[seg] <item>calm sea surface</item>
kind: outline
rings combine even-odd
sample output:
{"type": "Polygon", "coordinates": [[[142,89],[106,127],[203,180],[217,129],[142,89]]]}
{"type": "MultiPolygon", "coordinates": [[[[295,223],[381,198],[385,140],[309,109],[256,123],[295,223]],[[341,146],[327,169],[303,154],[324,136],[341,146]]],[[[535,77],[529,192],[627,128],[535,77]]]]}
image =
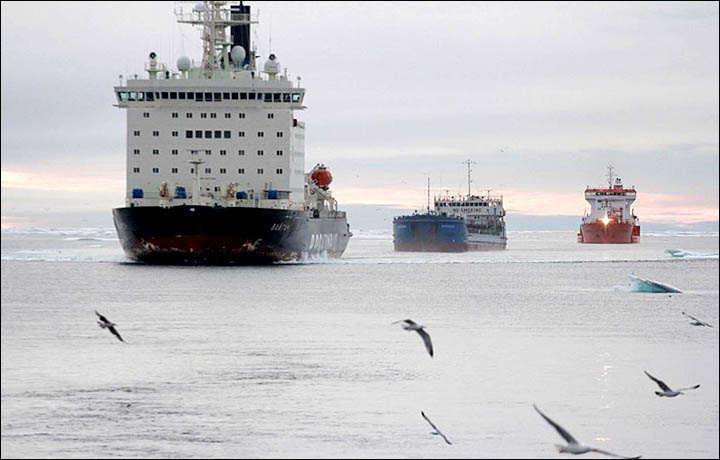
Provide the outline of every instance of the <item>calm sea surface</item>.
{"type": "Polygon", "coordinates": [[[477,458],[560,457],[553,445],[563,440],[531,407],[534,403],[581,441],[612,452],[649,458],[718,458],[719,416],[718,400],[719,290],[718,235],[646,234],[639,245],[579,245],[572,232],[511,233],[506,252],[451,254],[394,253],[388,232],[356,232],[343,259],[261,267],[157,267],[126,263],[113,229],[1,233],[2,457],[473,457],[477,458]],[[627,274],[658,280],[683,290],[681,294],[625,293],[614,287],[629,285],[627,274]],[[429,358],[418,335],[390,323],[408,317],[426,326],[435,346],[435,358],[429,358]],[[674,387],[702,386],[676,398],[659,398],[644,369],[674,387]],[[95,309],[117,323],[125,345],[96,324],[95,309]],[[420,417],[422,409],[454,444],[446,445],[420,417]],[[670,258],[666,248],[680,248],[707,256],[670,258]],[[710,323],[714,328],[690,326],[683,310],[710,323]]]}

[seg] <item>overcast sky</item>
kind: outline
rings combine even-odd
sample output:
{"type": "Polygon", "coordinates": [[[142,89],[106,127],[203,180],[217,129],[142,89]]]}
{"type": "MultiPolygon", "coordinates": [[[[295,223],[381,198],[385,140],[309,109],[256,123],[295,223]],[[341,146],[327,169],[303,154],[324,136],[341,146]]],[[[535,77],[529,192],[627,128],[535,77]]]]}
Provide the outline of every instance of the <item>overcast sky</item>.
{"type": "MultiPolygon", "coordinates": [[[[635,209],[642,221],[718,221],[719,93],[718,2],[646,3],[418,3],[246,2],[259,12],[261,24],[254,30],[262,62],[267,56],[271,31],[273,51],[290,74],[302,76],[308,109],[296,115],[307,123],[306,170],[319,161],[328,165],[334,176],[333,190],[341,205],[366,203],[416,207],[425,202],[428,175],[435,194],[466,190],[466,159],[474,160],[473,186],[476,191],[487,188],[504,195],[508,212],[551,215],[583,215],[585,186],[603,184],[606,165],[612,163],[625,184],[639,189],[635,209]]],[[[149,51],[154,51],[174,68],[178,56],[201,59],[199,30],[176,24],[172,3],[140,3],[2,2],[2,225],[28,224],[26,214],[41,211],[100,211],[124,205],[125,151],[125,112],[112,106],[118,75],[140,74],[149,51]]]]}

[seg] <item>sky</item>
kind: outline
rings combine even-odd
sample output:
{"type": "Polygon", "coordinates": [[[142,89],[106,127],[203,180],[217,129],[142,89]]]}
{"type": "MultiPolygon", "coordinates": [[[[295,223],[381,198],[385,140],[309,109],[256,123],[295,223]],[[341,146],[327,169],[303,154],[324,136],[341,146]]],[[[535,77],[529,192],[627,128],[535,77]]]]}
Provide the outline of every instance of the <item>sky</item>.
{"type": "MultiPolygon", "coordinates": [[[[639,193],[634,208],[641,221],[686,224],[718,220],[719,128],[718,2],[638,3],[270,2],[249,2],[261,22],[252,32],[263,62],[270,48],[291,75],[301,75],[307,109],[295,115],[306,124],[306,170],[323,161],[334,174],[332,189],[342,208],[343,204],[420,208],[426,201],[428,176],[433,194],[457,194],[468,189],[465,160],[473,160],[472,187],[475,192],[489,189],[503,196],[507,213],[580,217],[586,209],[584,187],[604,184],[607,164],[639,193]]],[[[1,81],[2,227],[34,225],[40,214],[68,215],[68,227],[77,213],[106,212],[125,203],[125,111],[112,106],[119,75],[143,74],[143,65],[150,50],[174,68],[178,56],[202,57],[198,30],[175,22],[173,2],[2,2],[1,81]]]]}

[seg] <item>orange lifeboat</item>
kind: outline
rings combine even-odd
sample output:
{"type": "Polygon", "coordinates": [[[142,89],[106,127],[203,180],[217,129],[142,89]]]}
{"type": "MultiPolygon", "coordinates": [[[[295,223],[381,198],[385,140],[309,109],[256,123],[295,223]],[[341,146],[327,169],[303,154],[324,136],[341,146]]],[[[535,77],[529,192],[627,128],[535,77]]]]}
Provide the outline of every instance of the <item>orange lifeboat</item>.
{"type": "Polygon", "coordinates": [[[328,169],[322,164],[317,164],[311,172],[311,180],[319,187],[325,190],[327,190],[329,186],[332,181],[332,175],[328,169]]]}

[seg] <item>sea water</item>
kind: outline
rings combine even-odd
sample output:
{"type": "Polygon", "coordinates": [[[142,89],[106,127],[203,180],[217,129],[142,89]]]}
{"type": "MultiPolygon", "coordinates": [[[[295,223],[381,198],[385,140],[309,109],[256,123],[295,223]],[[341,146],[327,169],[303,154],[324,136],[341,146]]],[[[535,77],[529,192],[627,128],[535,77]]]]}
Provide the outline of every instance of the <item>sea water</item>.
{"type": "Polygon", "coordinates": [[[393,252],[391,233],[357,231],[341,260],[316,259],[264,267],[208,267],[148,266],[127,262],[112,229],[36,229],[2,233],[2,457],[389,457],[558,458],[559,435],[532,408],[533,403],[581,441],[616,454],[652,458],[717,458],[719,429],[718,388],[718,234],[644,234],[639,245],[584,245],[576,243],[574,232],[510,232],[506,251],[441,254],[393,252]],[[628,273],[666,283],[683,290],[681,294],[619,293],[613,286],[628,284],[628,273]],[[419,336],[390,323],[409,318],[427,327],[436,355],[430,358],[419,336]],[[645,370],[674,387],[702,386],[675,398],[658,398],[645,370]],[[126,344],[96,325],[95,309],[115,323],[126,344]],[[422,410],[454,444],[446,445],[419,415],[422,410]],[[711,257],[671,257],[667,248],[677,248],[711,257]],[[691,326],[683,311],[711,324],[713,328],[691,326]]]}

